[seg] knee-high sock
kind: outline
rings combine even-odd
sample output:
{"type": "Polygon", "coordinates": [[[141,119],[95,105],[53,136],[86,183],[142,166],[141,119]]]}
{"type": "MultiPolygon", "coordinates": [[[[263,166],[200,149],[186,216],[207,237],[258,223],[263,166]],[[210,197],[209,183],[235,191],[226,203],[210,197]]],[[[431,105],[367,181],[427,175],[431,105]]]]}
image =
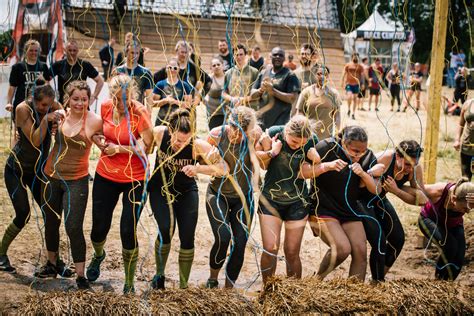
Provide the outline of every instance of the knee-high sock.
{"type": "Polygon", "coordinates": [[[103,251],[106,240],[106,239],[100,242],[96,242],[92,241],[92,245],[94,249],[96,258],[97,257],[101,257],[103,255],[104,251],[103,251]]]}
{"type": "Polygon", "coordinates": [[[187,288],[188,284],[188,281],[193,261],[194,255],[194,248],[192,249],[184,249],[180,248],[179,255],[179,272],[180,284],[180,288],[187,288]]]}
{"type": "Polygon", "coordinates": [[[14,240],[21,230],[20,228],[19,228],[12,222],[7,228],[5,232],[2,240],[0,246],[0,255],[6,255],[9,247],[13,240],[14,240]]]}
{"type": "Polygon", "coordinates": [[[122,253],[125,273],[125,284],[129,286],[133,286],[136,267],[137,265],[139,250],[138,246],[137,248],[129,250],[125,249],[122,249],[122,253]]]}
{"type": "Polygon", "coordinates": [[[165,269],[168,257],[170,252],[171,244],[162,244],[157,238],[155,241],[155,255],[156,271],[156,275],[164,276],[165,274],[165,269]]]}

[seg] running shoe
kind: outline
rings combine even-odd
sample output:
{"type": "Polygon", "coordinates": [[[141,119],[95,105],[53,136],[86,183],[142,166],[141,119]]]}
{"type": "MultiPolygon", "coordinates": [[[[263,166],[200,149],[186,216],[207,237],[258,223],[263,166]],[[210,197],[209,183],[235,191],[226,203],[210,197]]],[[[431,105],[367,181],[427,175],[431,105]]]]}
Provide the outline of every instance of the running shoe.
{"type": "Polygon", "coordinates": [[[2,271],[13,274],[16,273],[16,269],[10,265],[9,259],[7,255],[1,255],[0,258],[0,271],[2,271]]]}
{"type": "Polygon", "coordinates": [[[66,278],[70,278],[74,275],[74,271],[68,267],[66,265],[64,261],[58,258],[56,264],[56,268],[57,272],[61,277],[66,278]]]}
{"type": "Polygon", "coordinates": [[[79,290],[86,290],[90,289],[90,287],[89,280],[87,278],[79,276],[79,277],[76,278],[76,283],[79,290]]]}
{"type": "Polygon", "coordinates": [[[93,282],[97,280],[100,275],[100,265],[105,258],[106,254],[103,250],[103,255],[99,257],[97,257],[94,253],[94,255],[87,269],[86,275],[88,280],[93,282]]]}
{"type": "Polygon", "coordinates": [[[206,288],[210,289],[217,288],[218,288],[219,282],[218,284],[218,280],[214,279],[208,279],[206,284],[206,288]]]}
{"type": "Polygon", "coordinates": [[[155,289],[159,289],[164,290],[165,288],[165,277],[161,275],[155,275],[152,280],[151,285],[152,288],[155,289]]]}
{"type": "Polygon", "coordinates": [[[55,265],[54,265],[48,260],[46,264],[39,269],[39,271],[35,272],[34,275],[35,277],[40,278],[56,278],[57,274],[57,269],[55,265]]]}

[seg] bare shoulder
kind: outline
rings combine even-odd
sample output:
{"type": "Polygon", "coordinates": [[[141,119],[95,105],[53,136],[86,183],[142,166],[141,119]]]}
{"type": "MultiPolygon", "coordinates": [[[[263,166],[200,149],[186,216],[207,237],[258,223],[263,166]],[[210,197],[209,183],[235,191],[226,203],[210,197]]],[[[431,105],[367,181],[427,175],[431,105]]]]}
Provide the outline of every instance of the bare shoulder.
{"type": "Polygon", "coordinates": [[[89,111],[87,116],[87,120],[94,124],[102,123],[102,118],[97,114],[92,111],[89,111]]]}
{"type": "Polygon", "coordinates": [[[161,143],[161,140],[163,137],[164,132],[168,129],[166,126],[155,126],[152,131],[153,132],[153,136],[156,142],[157,141],[159,140],[161,143]]]}
{"type": "Polygon", "coordinates": [[[379,152],[376,154],[377,160],[378,162],[383,164],[386,166],[390,165],[390,162],[391,164],[393,158],[394,150],[384,150],[386,151],[379,152]]]}
{"type": "Polygon", "coordinates": [[[437,183],[433,184],[425,184],[425,191],[428,196],[428,198],[432,200],[433,201],[437,201],[442,195],[443,191],[447,184],[448,183],[437,183]]]}
{"type": "Polygon", "coordinates": [[[17,125],[22,122],[23,122],[29,118],[31,118],[31,110],[27,103],[25,102],[21,102],[16,108],[16,121],[17,125]]]}

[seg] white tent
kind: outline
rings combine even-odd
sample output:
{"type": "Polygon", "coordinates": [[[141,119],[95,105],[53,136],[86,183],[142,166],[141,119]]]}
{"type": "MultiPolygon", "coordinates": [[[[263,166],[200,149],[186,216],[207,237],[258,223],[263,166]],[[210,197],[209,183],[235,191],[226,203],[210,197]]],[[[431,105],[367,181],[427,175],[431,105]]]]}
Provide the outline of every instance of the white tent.
{"type": "Polygon", "coordinates": [[[368,18],[366,21],[353,31],[347,34],[341,34],[344,44],[344,53],[346,61],[349,61],[353,53],[357,53],[362,57],[369,56],[373,58],[377,57],[381,59],[383,65],[387,66],[395,61],[402,65],[406,63],[412,45],[411,38],[409,38],[409,32],[406,32],[401,24],[386,20],[376,9],[368,18]]]}
{"type": "Polygon", "coordinates": [[[407,35],[402,28],[397,29],[395,24],[391,25],[383,18],[377,10],[374,11],[367,20],[355,30],[347,34],[340,34],[345,38],[362,38],[368,40],[399,40],[404,41],[407,37],[407,35]]]}

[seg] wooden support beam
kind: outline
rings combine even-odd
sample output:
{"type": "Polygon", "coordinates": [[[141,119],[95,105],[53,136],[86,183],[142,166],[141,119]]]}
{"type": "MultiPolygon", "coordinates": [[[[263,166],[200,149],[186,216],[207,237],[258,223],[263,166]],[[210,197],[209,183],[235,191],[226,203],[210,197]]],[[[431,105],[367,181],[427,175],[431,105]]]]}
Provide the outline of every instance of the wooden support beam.
{"type": "Polygon", "coordinates": [[[439,126],[441,102],[441,98],[444,63],[444,57],[446,41],[448,5],[449,0],[436,0],[433,34],[431,55],[430,74],[430,83],[428,93],[428,100],[425,136],[424,166],[425,172],[425,183],[435,183],[436,179],[436,174],[439,132],[439,126]]]}

